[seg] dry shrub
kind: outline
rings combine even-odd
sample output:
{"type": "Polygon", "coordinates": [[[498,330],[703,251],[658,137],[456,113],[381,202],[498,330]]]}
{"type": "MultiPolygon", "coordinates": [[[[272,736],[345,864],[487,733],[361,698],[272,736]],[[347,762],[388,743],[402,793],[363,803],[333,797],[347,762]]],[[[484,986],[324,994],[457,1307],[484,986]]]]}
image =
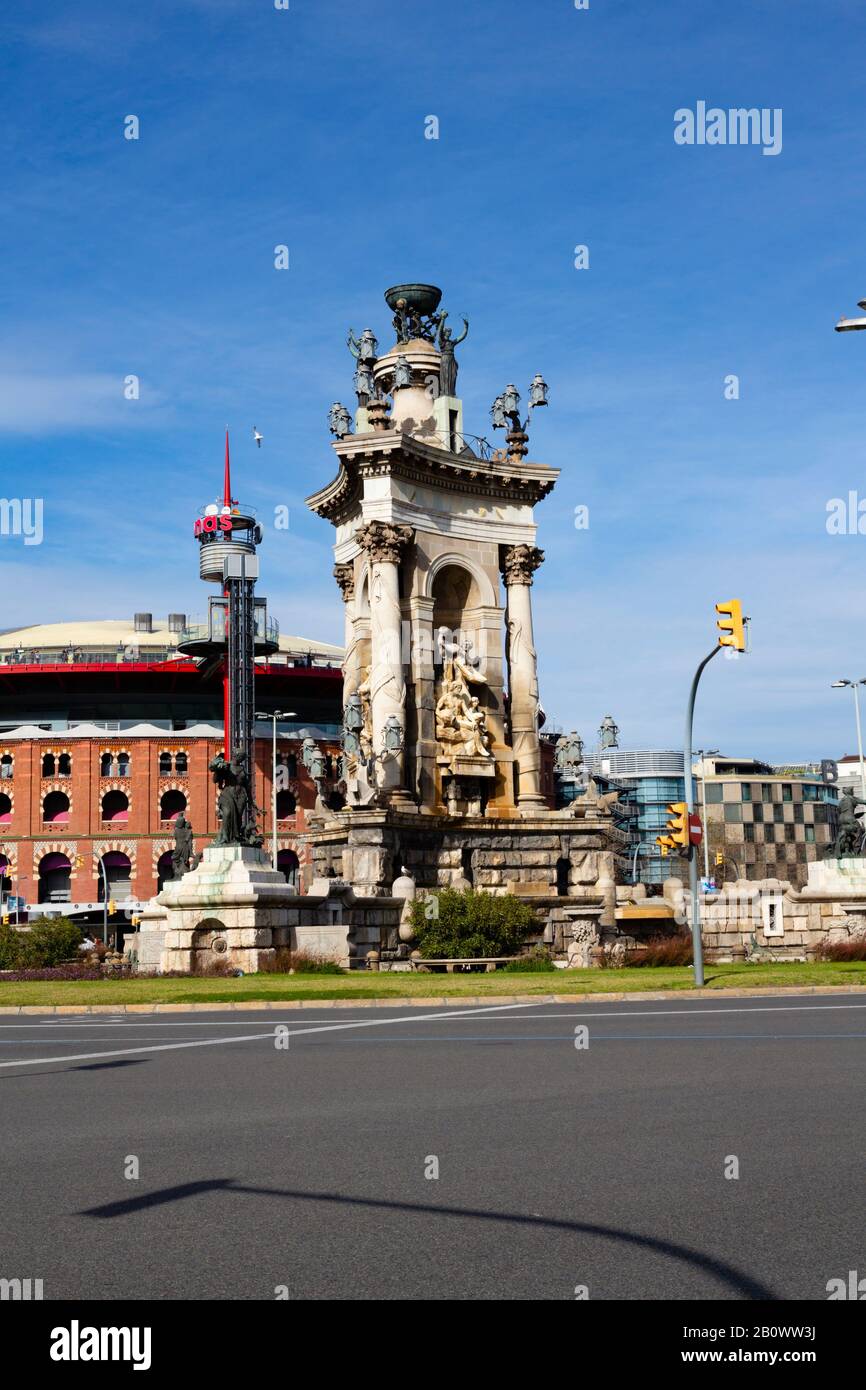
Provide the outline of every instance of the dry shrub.
{"type": "Polygon", "coordinates": [[[623,964],[630,968],[648,967],[659,968],[691,965],[693,961],[692,941],[690,936],[675,935],[673,936],[660,936],[648,939],[644,945],[626,955],[623,964]]]}
{"type": "Polygon", "coordinates": [[[346,973],[334,958],[315,955],[303,950],[293,950],[287,947],[276,947],[273,959],[262,961],[259,966],[259,973],[287,974],[292,973],[313,973],[334,975],[346,973]]]}
{"type": "Polygon", "coordinates": [[[816,948],[815,959],[819,961],[832,962],[841,962],[862,961],[866,960],[866,936],[862,936],[843,941],[824,941],[816,948]]]}

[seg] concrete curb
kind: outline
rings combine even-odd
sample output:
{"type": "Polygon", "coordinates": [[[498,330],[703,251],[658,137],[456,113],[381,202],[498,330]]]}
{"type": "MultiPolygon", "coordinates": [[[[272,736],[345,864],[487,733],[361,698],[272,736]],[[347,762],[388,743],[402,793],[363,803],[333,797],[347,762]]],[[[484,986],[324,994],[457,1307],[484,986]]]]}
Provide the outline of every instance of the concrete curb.
{"type": "Polygon", "coordinates": [[[216,1012],[309,1009],[418,1008],[499,1006],[513,1004],[579,1004],[613,1002],[660,1002],[678,999],[757,999],[769,997],[825,996],[862,990],[866,997],[866,985],[840,984],[824,986],[757,987],[750,989],[691,989],[645,992],[630,991],[533,995],[441,996],[343,999],[267,1000],[197,1002],[184,1003],[60,1005],[0,1007],[0,1016],[56,1016],[168,1014],[184,1012],[216,1012]]]}

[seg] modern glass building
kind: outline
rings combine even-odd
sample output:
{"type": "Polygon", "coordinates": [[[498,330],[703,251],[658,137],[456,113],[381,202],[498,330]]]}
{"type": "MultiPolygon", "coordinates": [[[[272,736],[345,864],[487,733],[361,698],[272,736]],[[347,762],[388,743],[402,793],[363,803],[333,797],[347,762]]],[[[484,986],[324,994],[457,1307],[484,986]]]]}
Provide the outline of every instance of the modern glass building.
{"type": "Polygon", "coordinates": [[[655,838],[664,832],[667,822],[667,805],[685,800],[682,750],[636,750],[609,748],[587,756],[586,764],[593,777],[610,785],[611,789],[622,788],[620,813],[629,836],[628,861],[624,868],[627,881],[659,885],[671,875],[683,877],[683,863],[676,854],[663,857],[655,838]]]}

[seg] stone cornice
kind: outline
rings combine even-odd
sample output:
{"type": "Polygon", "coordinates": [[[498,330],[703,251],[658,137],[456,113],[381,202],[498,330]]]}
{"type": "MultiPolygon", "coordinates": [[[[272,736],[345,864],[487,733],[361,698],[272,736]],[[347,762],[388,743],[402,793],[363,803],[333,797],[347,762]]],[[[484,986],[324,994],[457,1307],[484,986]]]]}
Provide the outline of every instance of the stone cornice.
{"type": "Polygon", "coordinates": [[[393,475],[418,485],[439,487],[449,492],[476,495],[480,493],[503,500],[535,504],[553,490],[560,471],[546,465],[523,460],[486,460],[457,455],[397,430],[361,435],[346,436],[333,444],[340,461],[339,473],[330,483],[306,499],[308,508],[337,525],[349,514],[360,495],[364,477],[393,475]]]}

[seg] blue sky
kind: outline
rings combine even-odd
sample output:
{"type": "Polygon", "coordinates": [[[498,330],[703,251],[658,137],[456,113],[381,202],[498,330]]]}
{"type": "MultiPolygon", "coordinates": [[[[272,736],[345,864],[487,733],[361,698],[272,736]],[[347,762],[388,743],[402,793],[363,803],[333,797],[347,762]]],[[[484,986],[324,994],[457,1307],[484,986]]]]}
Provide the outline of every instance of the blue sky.
{"type": "Polygon", "coordinates": [[[488,405],[505,383],[545,373],[552,403],[534,424],[531,455],[562,469],[559,486],[537,511],[545,562],[534,588],[542,699],[551,719],[593,741],[602,715],[614,713],[626,746],[676,746],[691,672],[714,641],[715,601],[739,595],[752,619],[752,655],[711,665],[699,696],[695,744],[778,761],[841,755],[854,748],[852,700],[829,681],[865,674],[864,537],[827,535],[826,502],[866,487],[861,451],[866,410],[866,336],[831,331],[866,293],[863,250],[864,20],[860,0],[592,1],[586,12],[565,1],[292,0],[287,12],[267,0],[150,0],[146,7],[85,0],[73,7],[22,1],[3,20],[0,85],[3,216],[0,225],[0,495],[45,498],[45,541],[39,548],[0,537],[0,627],[54,619],[203,609],[190,518],[219,482],[224,424],[233,427],[236,490],[265,516],[288,504],[291,529],[267,532],[261,586],[284,630],[341,641],[343,609],[330,573],[332,528],[305,511],[302,499],[334,474],[325,414],[335,398],[353,404],[346,328],[371,326],[387,342],[386,285],[414,279],[441,284],[453,319],[466,314],[472,329],[459,354],[467,431],[489,435],[488,405]],[[708,106],[782,108],[783,151],[772,158],[754,146],[678,146],[673,139],[675,110],[708,106]],[[274,270],[273,247],[289,245],[291,269],[274,270]],[[123,379],[140,376],[141,400],[124,400],[123,379]],[[122,138],[126,115],[140,117],[139,141],[122,138]],[[589,245],[590,269],[574,270],[575,245],[589,245]],[[589,506],[589,530],[574,529],[575,506],[589,506]],[[740,399],[725,400],[724,378],[739,376],[740,399]],[[424,139],[425,116],[439,117],[440,139],[424,139]]]}

